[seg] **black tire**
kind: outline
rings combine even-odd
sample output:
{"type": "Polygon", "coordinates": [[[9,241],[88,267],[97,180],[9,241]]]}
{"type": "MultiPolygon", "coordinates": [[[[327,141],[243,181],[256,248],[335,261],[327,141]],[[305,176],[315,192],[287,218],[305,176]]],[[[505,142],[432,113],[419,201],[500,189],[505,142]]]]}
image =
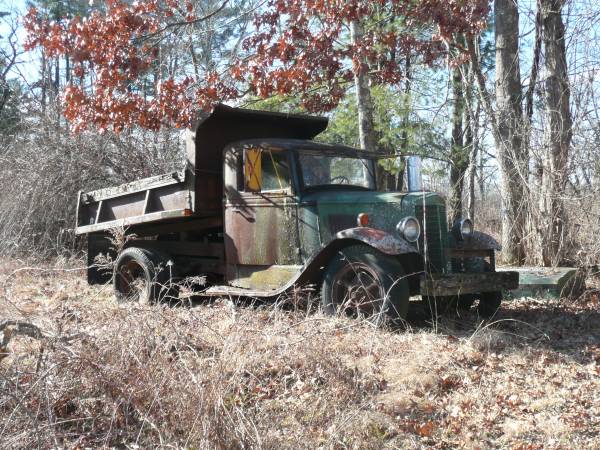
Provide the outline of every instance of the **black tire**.
{"type": "Polygon", "coordinates": [[[179,293],[178,286],[173,283],[174,274],[172,265],[169,265],[169,257],[159,252],[135,247],[131,247],[122,251],[115,262],[113,277],[113,286],[116,299],[120,302],[152,303],[161,300],[172,300],[177,298],[179,293]]]}
{"type": "Polygon", "coordinates": [[[381,324],[388,320],[397,321],[406,317],[409,301],[409,287],[403,267],[398,260],[365,245],[357,245],[342,249],[329,263],[325,272],[322,287],[322,306],[325,313],[330,315],[342,313],[362,317],[377,325],[381,324]]]}
{"type": "MultiPolygon", "coordinates": [[[[494,316],[500,307],[503,296],[503,293],[500,291],[494,291],[492,292],[483,292],[478,295],[479,300],[477,308],[478,315],[483,318],[489,319],[494,316]]],[[[483,265],[483,272],[494,272],[492,266],[486,260],[483,265]]]]}
{"type": "Polygon", "coordinates": [[[493,292],[487,292],[479,294],[479,302],[477,308],[478,313],[480,317],[487,319],[492,318],[496,313],[500,307],[503,295],[501,291],[495,291],[493,292]]]}

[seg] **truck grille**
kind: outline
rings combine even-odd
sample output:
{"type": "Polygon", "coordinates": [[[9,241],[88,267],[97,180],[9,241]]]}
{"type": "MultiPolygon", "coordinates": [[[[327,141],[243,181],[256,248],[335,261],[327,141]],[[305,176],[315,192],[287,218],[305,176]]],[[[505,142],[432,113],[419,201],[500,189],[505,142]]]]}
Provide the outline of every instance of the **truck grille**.
{"type": "Polygon", "coordinates": [[[428,271],[438,273],[445,272],[446,263],[445,252],[447,237],[446,211],[444,206],[429,206],[425,205],[425,214],[423,205],[417,205],[415,208],[415,214],[418,220],[421,222],[422,234],[419,240],[420,249],[424,252],[426,247],[427,253],[428,271]],[[425,239],[427,244],[425,247],[425,239]]]}

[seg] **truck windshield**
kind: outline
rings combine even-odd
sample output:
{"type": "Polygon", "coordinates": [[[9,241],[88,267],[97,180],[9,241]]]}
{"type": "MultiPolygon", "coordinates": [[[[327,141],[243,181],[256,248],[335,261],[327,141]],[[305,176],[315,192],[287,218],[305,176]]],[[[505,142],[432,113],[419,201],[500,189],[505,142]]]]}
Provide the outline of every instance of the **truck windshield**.
{"type": "Polygon", "coordinates": [[[374,165],[373,160],[356,158],[347,156],[332,156],[301,153],[299,156],[303,180],[305,187],[332,185],[354,186],[369,189],[375,189],[374,165]]]}

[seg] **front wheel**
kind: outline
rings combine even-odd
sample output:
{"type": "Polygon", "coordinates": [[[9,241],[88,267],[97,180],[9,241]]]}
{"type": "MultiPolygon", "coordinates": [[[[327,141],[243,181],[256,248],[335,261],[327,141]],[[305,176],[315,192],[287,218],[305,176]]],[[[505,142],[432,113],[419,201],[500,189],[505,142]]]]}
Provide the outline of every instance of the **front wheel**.
{"type": "Polygon", "coordinates": [[[486,292],[480,294],[479,302],[477,308],[478,314],[483,318],[488,319],[493,317],[496,313],[500,307],[502,299],[502,292],[498,291],[492,292],[486,292]]]}
{"type": "Polygon", "coordinates": [[[330,261],[325,273],[322,288],[322,304],[325,313],[330,314],[342,313],[367,319],[378,326],[387,319],[396,320],[405,318],[407,313],[409,301],[409,291],[408,282],[402,266],[399,261],[372,248],[362,245],[345,247],[330,261]]]}

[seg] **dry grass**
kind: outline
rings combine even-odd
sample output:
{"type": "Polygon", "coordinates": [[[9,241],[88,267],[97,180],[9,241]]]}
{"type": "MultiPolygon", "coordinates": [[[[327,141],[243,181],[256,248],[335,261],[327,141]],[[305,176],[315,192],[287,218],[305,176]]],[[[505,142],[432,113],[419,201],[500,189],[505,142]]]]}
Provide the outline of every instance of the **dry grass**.
{"type": "Polygon", "coordinates": [[[516,449],[559,448],[600,448],[600,319],[598,298],[592,294],[578,304],[553,305],[532,300],[513,302],[497,317],[498,323],[482,327],[471,317],[459,322],[443,320],[433,333],[431,325],[413,321],[408,332],[378,331],[358,321],[327,317],[298,308],[241,305],[225,300],[185,307],[116,305],[108,288],[88,288],[81,272],[20,270],[20,263],[0,263],[0,319],[20,319],[37,325],[46,337],[41,340],[14,335],[0,364],[0,448],[122,447],[249,448],[512,448],[516,449]]]}

